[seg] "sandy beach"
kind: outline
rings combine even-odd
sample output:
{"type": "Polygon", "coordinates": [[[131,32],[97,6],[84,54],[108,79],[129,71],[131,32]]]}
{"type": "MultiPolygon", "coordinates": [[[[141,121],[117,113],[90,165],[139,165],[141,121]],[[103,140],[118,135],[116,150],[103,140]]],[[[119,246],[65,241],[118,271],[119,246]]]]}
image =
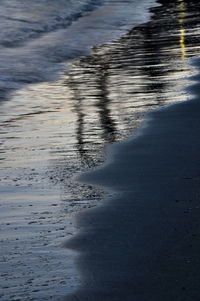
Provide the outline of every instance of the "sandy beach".
{"type": "Polygon", "coordinates": [[[98,300],[188,300],[198,300],[199,294],[199,269],[200,263],[199,254],[200,248],[199,233],[200,229],[199,216],[199,198],[200,194],[199,183],[200,179],[199,166],[199,156],[200,146],[198,141],[200,125],[198,112],[200,108],[198,95],[195,99],[152,114],[147,126],[137,138],[112,148],[112,162],[100,169],[85,177],[88,182],[102,185],[120,193],[99,209],[94,209],[79,216],[78,224],[82,229],[82,234],[69,242],[69,246],[82,253],[79,259],[78,264],[84,277],[84,285],[74,298],[65,300],[90,300],[94,298],[98,300]]]}
{"type": "MultiPolygon", "coordinates": [[[[198,160],[199,148],[198,136],[199,132],[199,60],[191,60],[199,55],[200,43],[200,31],[199,4],[194,1],[179,0],[175,1],[126,1],[126,5],[117,0],[105,6],[92,7],[68,27],[62,14],[64,1],[55,1],[55,7],[58,11],[58,18],[51,20],[51,11],[56,12],[50,6],[50,15],[46,14],[41,24],[48,32],[38,31],[39,23],[18,23],[23,40],[22,44],[3,53],[2,65],[8,73],[0,78],[3,89],[0,97],[4,98],[0,105],[0,190],[1,196],[0,209],[1,243],[0,254],[0,297],[1,301],[54,300],[121,300],[133,301],[158,300],[198,301],[199,233],[199,164],[198,160]],[[33,41],[31,31],[24,34],[24,25],[35,29],[33,41]],[[26,61],[32,61],[31,68],[27,68],[26,61]],[[72,60],[64,61],[68,54],[72,60]],[[12,56],[12,61],[4,59],[8,56],[12,56]],[[45,27],[43,21],[48,23],[49,27],[45,27]]],[[[77,1],[73,9],[76,15],[77,1]]],[[[34,9],[30,18],[35,18],[34,9]]]]}

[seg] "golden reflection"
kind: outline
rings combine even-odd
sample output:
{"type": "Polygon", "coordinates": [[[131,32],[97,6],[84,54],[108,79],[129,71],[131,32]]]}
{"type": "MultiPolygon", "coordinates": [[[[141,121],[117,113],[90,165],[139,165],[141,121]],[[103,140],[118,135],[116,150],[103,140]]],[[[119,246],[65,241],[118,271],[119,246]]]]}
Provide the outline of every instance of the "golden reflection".
{"type": "Polygon", "coordinates": [[[178,0],[179,4],[179,17],[178,21],[180,25],[180,38],[179,40],[181,48],[182,55],[182,59],[185,59],[186,55],[186,51],[185,38],[185,31],[183,25],[184,20],[185,16],[185,10],[186,12],[184,0],[178,0]]]}

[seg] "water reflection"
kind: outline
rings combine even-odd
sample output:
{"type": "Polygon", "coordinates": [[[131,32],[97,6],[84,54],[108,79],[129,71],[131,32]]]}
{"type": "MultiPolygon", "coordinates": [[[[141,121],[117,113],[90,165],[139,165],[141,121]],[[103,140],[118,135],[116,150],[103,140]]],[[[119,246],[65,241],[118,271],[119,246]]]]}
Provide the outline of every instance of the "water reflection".
{"type": "MultiPolygon", "coordinates": [[[[76,131],[77,139],[77,148],[79,152],[82,163],[89,167],[95,166],[92,156],[88,156],[87,154],[90,150],[90,141],[85,133],[85,128],[87,121],[87,113],[84,113],[85,109],[85,102],[87,102],[87,98],[96,98],[95,108],[96,106],[95,119],[98,114],[99,125],[101,129],[100,137],[99,138],[108,143],[112,143],[115,141],[116,131],[115,123],[112,119],[111,115],[112,113],[109,107],[110,102],[109,98],[108,85],[108,73],[109,65],[106,63],[101,61],[102,58],[96,55],[89,57],[85,58],[80,61],[80,65],[83,69],[83,77],[78,74],[74,74],[73,72],[68,75],[68,79],[66,83],[71,89],[73,93],[75,102],[75,111],[77,114],[77,127],[76,131]],[[85,89],[88,84],[91,86],[92,91],[85,89]],[[90,78],[92,78],[92,83],[89,84],[91,82],[90,78]],[[83,88],[79,89],[81,85],[83,88]]],[[[92,125],[90,129],[93,129],[92,125]]]]}
{"type": "Polygon", "coordinates": [[[182,55],[182,59],[185,59],[186,55],[186,51],[185,38],[184,19],[186,14],[185,9],[185,5],[184,0],[178,0],[179,2],[179,10],[180,8],[178,23],[179,21],[180,27],[180,44],[182,55]]]}

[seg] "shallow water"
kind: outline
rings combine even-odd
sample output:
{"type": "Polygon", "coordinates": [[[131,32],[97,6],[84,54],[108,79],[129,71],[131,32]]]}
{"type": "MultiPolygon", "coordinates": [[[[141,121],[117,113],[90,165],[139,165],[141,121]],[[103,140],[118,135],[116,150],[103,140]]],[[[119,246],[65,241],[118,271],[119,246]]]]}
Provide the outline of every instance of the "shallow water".
{"type": "Polygon", "coordinates": [[[81,185],[74,181],[74,177],[82,172],[100,165],[104,160],[104,148],[107,144],[124,139],[135,133],[143,120],[147,111],[187,99],[188,95],[181,89],[189,83],[187,77],[195,72],[188,66],[188,59],[198,54],[199,48],[198,10],[191,2],[179,1],[163,8],[159,6],[153,10],[155,14],[148,25],[140,25],[121,38],[95,48],[89,56],[71,62],[70,72],[68,61],[59,74],[59,80],[29,85],[17,91],[13,91],[8,101],[2,102],[0,108],[1,122],[0,143],[1,207],[1,250],[2,260],[0,264],[2,292],[2,300],[48,300],[71,292],[80,280],[72,262],[73,253],[61,247],[65,240],[70,237],[77,231],[72,224],[74,215],[78,211],[97,205],[100,201],[103,192],[91,186],[81,185]]]}
{"type": "Polygon", "coordinates": [[[120,35],[136,24],[143,22],[149,18],[147,7],[151,7],[155,2],[154,0],[142,1],[134,0],[122,1],[118,0],[114,1],[110,0],[47,0],[41,1],[37,0],[33,2],[29,0],[23,1],[10,0],[9,2],[2,0],[0,3],[1,14],[0,27],[1,25],[0,42],[0,65],[1,69],[0,80],[0,100],[2,101],[8,98],[8,93],[20,88],[27,84],[57,79],[58,74],[63,68],[62,62],[68,60],[76,58],[87,54],[92,46],[102,43],[120,35]]]}

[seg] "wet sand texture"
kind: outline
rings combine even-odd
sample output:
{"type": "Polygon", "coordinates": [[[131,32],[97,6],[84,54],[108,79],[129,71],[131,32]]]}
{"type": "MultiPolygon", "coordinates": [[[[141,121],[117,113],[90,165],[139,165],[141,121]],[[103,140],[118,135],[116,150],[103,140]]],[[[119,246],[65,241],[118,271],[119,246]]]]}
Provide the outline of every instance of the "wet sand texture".
{"type": "MultiPolygon", "coordinates": [[[[110,158],[107,164],[93,172],[84,176],[83,180],[92,184],[96,184],[118,192],[112,199],[106,202],[100,207],[78,215],[77,223],[81,229],[81,233],[66,243],[67,247],[80,252],[77,264],[82,276],[82,285],[73,295],[65,297],[67,301],[75,300],[122,301],[151,301],[160,300],[193,301],[199,299],[200,291],[199,283],[200,257],[200,243],[199,239],[200,227],[199,211],[200,207],[200,162],[199,158],[200,148],[200,121],[199,114],[200,110],[199,87],[200,76],[196,75],[194,79],[198,82],[189,88],[194,97],[188,101],[151,113],[147,124],[136,138],[112,147],[109,152],[110,158]]],[[[196,59],[195,63],[199,71],[200,61],[196,59]]],[[[195,8],[195,4],[191,2],[191,7],[195,8]]]]}

